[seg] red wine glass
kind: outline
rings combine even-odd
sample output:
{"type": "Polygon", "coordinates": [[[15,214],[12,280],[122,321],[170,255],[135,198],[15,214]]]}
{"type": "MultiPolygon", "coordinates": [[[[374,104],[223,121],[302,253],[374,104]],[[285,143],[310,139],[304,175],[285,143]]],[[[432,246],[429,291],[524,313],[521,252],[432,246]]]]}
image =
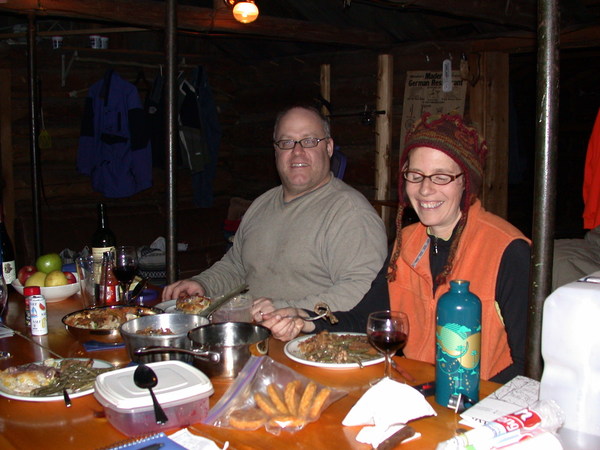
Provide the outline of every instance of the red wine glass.
{"type": "Polygon", "coordinates": [[[124,303],[129,303],[129,288],[136,274],[138,266],[138,260],[135,247],[131,246],[120,246],[115,248],[115,263],[113,271],[115,276],[119,282],[122,290],[122,298],[124,303]]]}
{"type": "Polygon", "coordinates": [[[409,332],[409,324],[407,315],[403,312],[386,310],[371,313],[368,318],[367,327],[367,334],[370,344],[377,350],[385,355],[385,369],[384,374],[385,378],[392,379],[392,357],[399,349],[403,348],[407,341],[409,332]]]}

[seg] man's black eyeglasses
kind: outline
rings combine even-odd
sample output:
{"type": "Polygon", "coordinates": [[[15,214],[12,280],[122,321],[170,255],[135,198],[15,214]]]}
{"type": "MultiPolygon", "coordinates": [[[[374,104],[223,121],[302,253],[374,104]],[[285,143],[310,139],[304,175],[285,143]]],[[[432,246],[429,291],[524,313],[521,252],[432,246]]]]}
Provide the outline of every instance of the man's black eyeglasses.
{"type": "Polygon", "coordinates": [[[329,137],[319,138],[308,137],[300,140],[284,139],[274,142],[277,147],[282,150],[290,150],[294,148],[296,144],[300,144],[304,148],[313,148],[317,146],[320,142],[324,140],[329,139],[329,137]]]}

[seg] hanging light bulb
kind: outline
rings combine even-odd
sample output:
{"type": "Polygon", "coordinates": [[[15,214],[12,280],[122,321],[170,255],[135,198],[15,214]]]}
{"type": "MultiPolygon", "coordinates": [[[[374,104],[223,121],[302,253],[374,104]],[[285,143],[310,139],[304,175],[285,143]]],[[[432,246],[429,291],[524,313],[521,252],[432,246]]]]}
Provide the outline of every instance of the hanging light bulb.
{"type": "Polygon", "coordinates": [[[225,0],[225,2],[233,6],[233,15],[236,20],[242,23],[250,23],[256,20],[259,14],[258,8],[254,2],[254,0],[225,0]]]}

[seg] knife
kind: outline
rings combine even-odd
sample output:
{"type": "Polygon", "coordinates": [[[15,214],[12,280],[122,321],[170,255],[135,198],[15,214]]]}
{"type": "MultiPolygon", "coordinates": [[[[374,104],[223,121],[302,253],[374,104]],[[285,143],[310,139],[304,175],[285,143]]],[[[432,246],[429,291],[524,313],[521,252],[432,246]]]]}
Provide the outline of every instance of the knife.
{"type": "Polygon", "coordinates": [[[377,450],[390,450],[403,441],[415,435],[416,432],[415,429],[408,425],[406,425],[395,433],[383,441],[377,446],[377,450]]]}

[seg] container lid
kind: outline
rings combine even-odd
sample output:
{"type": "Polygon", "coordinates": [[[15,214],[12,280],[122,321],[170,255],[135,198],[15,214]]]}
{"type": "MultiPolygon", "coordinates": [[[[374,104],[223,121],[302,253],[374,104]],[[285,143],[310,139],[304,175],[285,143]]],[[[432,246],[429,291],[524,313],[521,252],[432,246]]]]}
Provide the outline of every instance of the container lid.
{"type": "Polygon", "coordinates": [[[41,292],[40,287],[36,286],[27,286],[29,287],[25,287],[23,293],[24,296],[39,295],[41,292]]]}
{"type": "MultiPolygon", "coordinates": [[[[212,384],[205,374],[189,364],[176,360],[170,360],[147,364],[156,374],[159,383],[153,390],[158,400],[163,406],[204,394],[208,398],[214,391],[212,384]]],[[[95,397],[102,405],[124,410],[139,409],[152,406],[152,400],[147,389],[138,388],[133,381],[133,376],[136,366],[132,366],[101,374],[95,380],[95,397]]]]}

